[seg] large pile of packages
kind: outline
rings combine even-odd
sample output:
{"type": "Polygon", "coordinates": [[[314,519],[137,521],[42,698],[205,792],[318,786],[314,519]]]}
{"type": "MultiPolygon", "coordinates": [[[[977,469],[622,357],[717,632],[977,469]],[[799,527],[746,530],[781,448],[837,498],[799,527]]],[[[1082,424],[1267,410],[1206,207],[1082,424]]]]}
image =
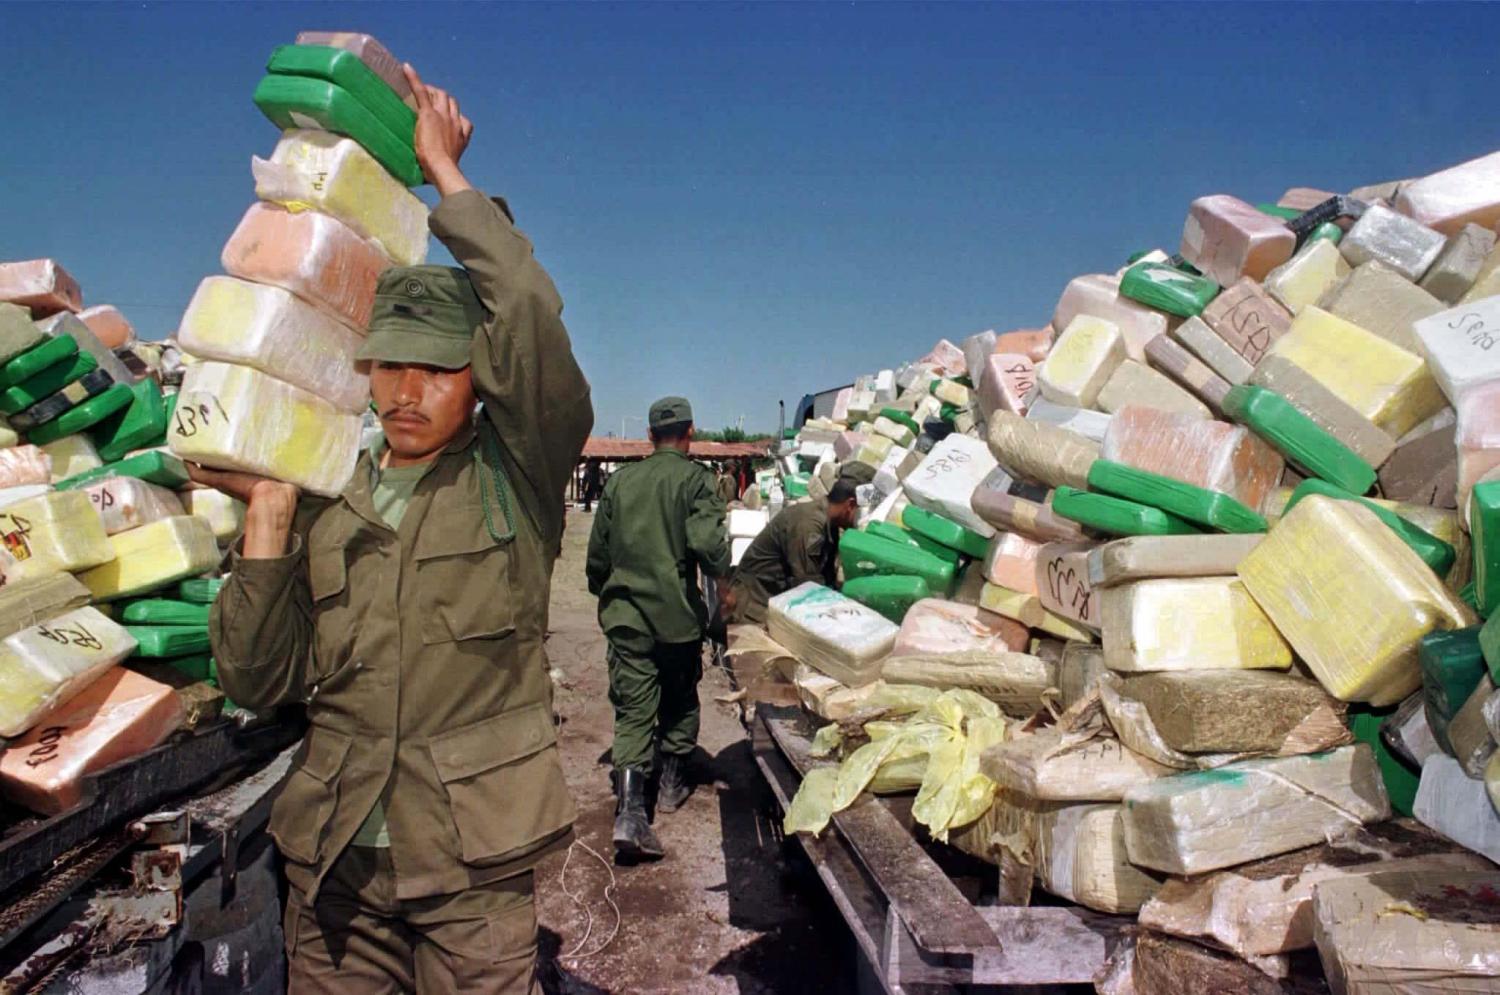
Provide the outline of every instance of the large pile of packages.
{"type": "Polygon", "coordinates": [[[254,100],[285,131],[270,160],[253,160],[257,196],[221,254],[226,275],[204,279],[186,310],[174,342],[141,344],[114,307],[83,309],[79,285],[52,259],[0,264],[0,591],[0,796],[28,810],[52,815],[79,803],[84,776],[141,753],[232,708],[218,688],[207,628],[224,552],[243,528],[244,505],[217,490],[190,483],[184,460],[282,478],[318,495],[338,494],[353,471],[368,405],[368,382],[351,361],[370,315],[377,276],[388,265],[423,261],[427,245],[426,208],[406,187],[421,179],[410,147],[415,119],[399,64],[368,35],[321,34],[276,49],[254,100]]]}
{"type": "Polygon", "coordinates": [[[1066,286],[1048,327],[944,340],[918,361],[862,377],[838,395],[831,415],[806,421],[749,503],[818,499],[840,474],[861,482],[863,523],[840,538],[841,591],[809,583],[774,598],[756,652],[781,663],[805,707],[825,721],[813,749],[831,762],[810,772],[787,814],[787,830],[818,832],[864,792],[917,791],[912,815],[933,836],[999,865],[1011,901],[1026,902],[1033,886],[1061,900],[1137,919],[1101,991],[1302,991],[1310,976],[1340,992],[1500,990],[1500,624],[1500,152],[1418,179],[1336,194],[1297,187],[1263,206],[1216,194],[1191,203],[1177,252],[1147,251],[1115,273],[1082,275],[1066,286]]]}

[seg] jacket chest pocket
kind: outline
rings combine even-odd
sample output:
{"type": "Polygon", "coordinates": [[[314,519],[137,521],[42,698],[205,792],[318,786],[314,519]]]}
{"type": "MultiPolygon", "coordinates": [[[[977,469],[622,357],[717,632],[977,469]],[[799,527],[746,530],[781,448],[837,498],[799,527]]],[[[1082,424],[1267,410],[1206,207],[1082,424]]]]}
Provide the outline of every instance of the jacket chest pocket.
{"type": "Polygon", "coordinates": [[[315,725],[310,727],[304,740],[302,756],[292,769],[273,806],[270,822],[270,830],[283,854],[289,859],[301,864],[315,864],[319,858],[325,829],[333,813],[337,801],[339,773],[343,768],[353,740],[346,734],[315,725]]]}
{"type": "Polygon", "coordinates": [[[416,570],[417,590],[422,617],[422,641],[428,645],[471,639],[496,639],[512,634],[515,627],[515,593],[511,585],[513,543],[496,541],[482,525],[477,529],[423,531],[413,552],[416,570]]]}
{"type": "Polygon", "coordinates": [[[326,679],[350,660],[358,628],[358,613],[351,600],[343,545],[329,543],[310,545],[308,567],[313,619],[315,656],[312,676],[315,683],[326,679]]]}
{"type": "Polygon", "coordinates": [[[576,813],[563,776],[550,709],[537,702],[429,739],[428,747],[439,778],[447,794],[464,862],[476,864],[499,863],[519,856],[572,826],[576,813]]]}

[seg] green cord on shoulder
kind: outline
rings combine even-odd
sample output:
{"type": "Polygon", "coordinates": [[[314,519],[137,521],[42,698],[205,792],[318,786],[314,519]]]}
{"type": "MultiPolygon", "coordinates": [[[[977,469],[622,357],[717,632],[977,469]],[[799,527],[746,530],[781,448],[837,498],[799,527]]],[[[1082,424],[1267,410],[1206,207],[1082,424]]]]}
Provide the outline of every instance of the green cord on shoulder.
{"type": "Polygon", "coordinates": [[[499,444],[493,426],[481,417],[478,432],[481,444],[475,448],[474,457],[479,475],[482,503],[486,527],[491,538],[497,543],[505,543],[514,539],[515,533],[513,512],[510,497],[510,485],[500,457],[499,444]],[[497,529],[494,521],[491,488],[504,518],[506,529],[503,533],[497,529]]]}

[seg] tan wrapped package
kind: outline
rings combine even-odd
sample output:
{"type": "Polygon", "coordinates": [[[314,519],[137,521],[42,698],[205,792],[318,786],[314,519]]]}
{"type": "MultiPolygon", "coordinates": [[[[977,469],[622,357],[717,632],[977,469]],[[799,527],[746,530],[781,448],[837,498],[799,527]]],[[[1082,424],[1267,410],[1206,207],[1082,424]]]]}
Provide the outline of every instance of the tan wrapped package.
{"type": "Polygon", "coordinates": [[[1224,399],[1230,388],[1230,383],[1175,340],[1167,336],[1159,336],[1147,345],[1147,356],[1151,366],[1166,375],[1207,406],[1214,417],[1222,417],[1224,399]]]}
{"type": "Polygon", "coordinates": [[[815,715],[830,722],[837,722],[847,720],[860,711],[871,697],[884,688],[884,683],[879,680],[856,688],[851,688],[802,663],[797,663],[793,681],[803,706],[815,715]]]}
{"type": "Polygon", "coordinates": [[[1120,801],[1129,790],[1177,771],[1129,751],[1117,740],[1090,730],[1070,731],[1050,726],[988,748],[981,761],[981,772],[1001,786],[1031,798],[1055,801],[1120,801]]]}
{"type": "Polygon", "coordinates": [[[53,573],[34,579],[0,585],[0,639],[74,609],[87,605],[90,599],[89,591],[70,573],[53,573]]]}
{"type": "Polygon", "coordinates": [[[1127,405],[1139,405],[1186,416],[1208,419],[1213,416],[1206,405],[1166,376],[1132,360],[1125,360],[1114,372],[1098,393],[1096,406],[1108,413],[1115,413],[1127,405]]]}
{"type": "Polygon", "coordinates": [[[986,583],[981,596],[979,608],[1020,622],[1025,626],[1038,629],[1062,639],[1088,642],[1094,639],[1093,632],[1045,609],[1038,595],[1017,591],[986,583]]]}
{"type": "Polygon", "coordinates": [[[1016,718],[1028,718],[1042,707],[1047,692],[1056,686],[1058,668],[1039,657],[1021,652],[993,651],[953,656],[911,655],[888,657],[881,666],[881,678],[889,685],[912,685],[941,689],[957,688],[971,691],[999,705],[1006,715],[1016,718]]]}
{"type": "Polygon", "coordinates": [[[1452,754],[1470,778],[1478,780],[1484,777],[1485,770],[1497,747],[1486,719],[1486,704],[1496,693],[1496,686],[1486,672],[1465,702],[1454,715],[1446,730],[1452,754]]]}
{"type": "Polygon", "coordinates": [[[1368,331],[1403,349],[1416,352],[1421,348],[1411,328],[1415,322],[1444,310],[1447,305],[1382,262],[1372,261],[1355,267],[1348,277],[1328,289],[1317,301],[1317,307],[1368,331]]]}
{"type": "Polygon", "coordinates": [[[1287,669],[1293,657],[1287,644],[1237,577],[1146,579],[1102,589],[1101,615],[1105,661],[1112,670],[1132,672],[1139,671],[1210,669],[1287,669]]]}
{"type": "Polygon", "coordinates": [[[988,424],[988,441],[991,453],[1002,467],[1015,476],[1056,487],[1063,485],[1086,489],[1089,466],[1099,457],[1099,445],[1088,438],[1063,428],[1038,421],[1032,421],[1006,411],[996,411],[990,417],[988,424]]]}
{"type": "Polygon", "coordinates": [[[1114,586],[1131,581],[1154,578],[1227,576],[1233,574],[1244,557],[1261,542],[1263,534],[1237,534],[1126,537],[1094,548],[1088,554],[1088,580],[1094,588],[1114,586]]]}
{"type": "Polygon", "coordinates": [[[1046,806],[1036,819],[1034,852],[1037,881],[1050,893],[1099,912],[1134,914],[1157,891],[1161,879],[1132,865],[1127,856],[1120,805],[1105,804],[1046,806]]]}
{"type": "Polygon", "coordinates": [[[1313,947],[1313,889],[1323,882],[1399,870],[1433,875],[1486,869],[1487,862],[1404,819],[1354,829],[1331,842],[1202,876],[1187,878],[1170,878],[1140,910],[1141,925],[1170,934],[1218,943],[1240,956],[1269,956],[1313,947]]]}
{"type": "Polygon", "coordinates": [[[1279,751],[1293,732],[1319,712],[1342,729],[1343,706],[1327,695],[1318,684],[1289,674],[1201,670],[1126,675],[1116,684],[1122,697],[1143,704],[1161,737],[1170,748],[1188,753],[1271,752],[1279,751]]]}
{"type": "Polygon", "coordinates": [[[1437,875],[1400,871],[1323,882],[1315,890],[1315,939],[1330,988],[1337,995],[1424,995],[1454,992],[1475,993],[1500,991],[1500,904],[1495,897],[1500,890],[1500,872],[1491,870],[1437,875]]]}
{"type": "Polygon", "coordinates": [[[1088,573],[1088,557],[1095,546],[1091,543],[1049,543],[1042,548],[1037,565],[1038,596],[1044,609],[1060,618],[1094,632],[1098,632],[1101,625],[1099,599],[1091,584],[1088,573]]]}
{"type": "Polygon", "coordinates": [[[1397,444],[1395,439],[1345,402],[1311,374],[1287,358],[1273,353],[1262,360],[1248,379],[1251,384],[1263,387],[1283,397],[1302,413],[1373,467],[1380,467],[1392,454],[1397,444]]]}
{"type": "Polygon", "coordinates": [[[1289,312],[1267,294],[1260,284],[1249,278],[1242,278],[1224,289],[1202,312],[1202,320],[1241,357],[1252,365],[1258,363],[1275,341],[1287,333],[1291,319],[1289,312]]]}
{"type": "Polygon", "coordinates": [[[9,556],[4,565],[5,580],[9,582],[39,578],[52,573],[82,571],[108,562],[115,557],[102,521],[87,493],[78,490],[47,493],[0,509],[0,545],[9,556]]]}
{"type": "Polygon", "coordinates": [[[1211,490],[1226,493],[1252,509],[1258,509],[1268,492],[1278,485],[1286,463],[1278,452],[1243,426],[1173,414],[1148,407],[1129,405],[1114,414],[1101,449],[1101,457],[1211,490]]]}
{"type": "Polygon", "coordinates": [[[1240,565],[1238,573],[1250,593],[1328,692],[1343,701],[1363,701],[1377,706],[1394,705],[1421,685],[1417,648],[1421,637],[1432,631],[1474,625],[1474,613],[1443,586],[1421,559],[1371,512],[1356,503],[1313,496],[1298,503],[1240,565]]]}
{"type": "Polygon", "coordinates": [[[1132,787],[1125,796],[1124,816],[1127,848],[1134,864],[1173,874],[1196,874],[1299,849],[1354,826],[1389,819],[1391,810],[1371,748],[1362,743],[1319,754],[1245,761],[1212,770],[1183,773],[1132,787]]]}
{"type": "MultiPolygon", "coordinates": [[[[1139,931],[1133,953],[1128,995],[1231,995],[1326,995],[1326,989],[1316,976],[1294,976],[1291,965],[1286,957],[1257,958],[1254,963],[1193,942],[1150,931],[1139,931]]],[[[1124,995],[1117,987],[1115,995],[1124,995]]]]}
{"type": "Polygon", "coordinates": [[[1062,659],[1058,666],[1058,683],[1060,706],[1065,709],[1070,708],[1087,697],[1101,677],[1109,672],[1104,660],[1102,647],[1084,643],[1070,642],[1065,644],[1062,659]]]}
{"type": "Polygon", "coordinates": [[[1500,294],[1500,245],[1496,245],[1481,265],[1473,284],[1460,299],[1461,304],[1471,303],[1500,294]]]}
{"type": "Polygon", "coordinates": [[[1194,316],[1169,330],[1168,334],[1171,339],[1179,343],[1202,362],[1206,367],[1231,385],[1246,383],[1254,365],[1246,360],[1233,347],[1210,328],[1200,317],[1194,316]]]}

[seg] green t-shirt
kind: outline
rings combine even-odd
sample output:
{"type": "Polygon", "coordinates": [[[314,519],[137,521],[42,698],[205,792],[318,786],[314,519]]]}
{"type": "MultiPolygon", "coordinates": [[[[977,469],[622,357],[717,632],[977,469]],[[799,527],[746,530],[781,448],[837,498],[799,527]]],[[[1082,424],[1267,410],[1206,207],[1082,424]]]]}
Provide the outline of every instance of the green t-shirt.
{"type": "MultiPolygon", "coordinates": [[[[390,467],[381,470],[372,494],[373,503],[377,512],[391,529],[398,529],[417,484],[429,469],[430,463],[409,466],[390,467]]],[[[390,847],[383,797],[378,799],[351,843],[355,845],[371,847],[390,847]]],[[[373,455],[378,464],[378,452],[373,455]]]]}

